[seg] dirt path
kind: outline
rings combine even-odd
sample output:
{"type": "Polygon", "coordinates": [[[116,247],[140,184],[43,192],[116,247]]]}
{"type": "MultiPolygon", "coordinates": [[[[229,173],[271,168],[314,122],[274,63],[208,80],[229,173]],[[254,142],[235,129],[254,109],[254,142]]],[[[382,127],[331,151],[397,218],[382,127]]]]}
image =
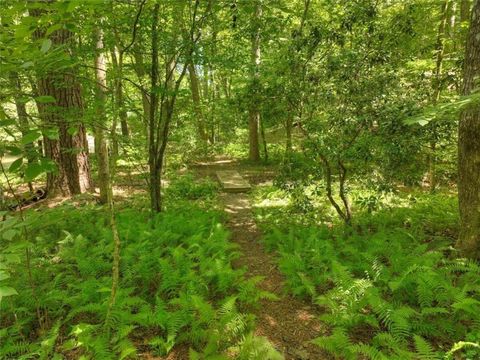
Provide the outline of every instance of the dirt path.
{"type": "Polygon", "coordinates": [[[254,312],[257,317],[257,324],[256,335],[266,337],[278,350],[284,354],[285,359],[306,360],[329,359],[319,348],[308,342],[321,334],[322,328],[314,309],[306,303],[285,294],[283,287],[283,276],[278,270],[272,255],[266,253],[260,241],[261,234],[255,223],[248,194],[240,193],[224,193],[222,197],[226,211],[229,216],[228,225],[232,233],[232,240],[239,244],[243,256],[235,262],[235,266],[246,266],[248,270],[247,276],[261,276],[265,279],[260,283],[260,287],[278,296],[279,300],[262,300],[261,306],[254,312]]]}

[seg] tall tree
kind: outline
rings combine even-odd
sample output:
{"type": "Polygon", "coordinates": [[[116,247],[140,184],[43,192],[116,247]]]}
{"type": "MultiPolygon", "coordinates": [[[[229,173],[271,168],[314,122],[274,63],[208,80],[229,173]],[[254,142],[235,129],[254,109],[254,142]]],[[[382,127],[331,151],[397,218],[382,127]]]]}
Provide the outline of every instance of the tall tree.
{"type": "MultiPolygon", "coordinates": [[[[46,38],[46,33],[41,27],[34,32],[34,40],[42,40],[44,44],[50,44],[53,49],[59,51],[61,55],[68,64],[60,67],[52,62],[48,63],[43,71],[37,74],[37,81],[38,95],[44,98],[52,99],[51,102],[38,104],[39,113],[44,123],[44,127],[58,130],[58,141],[47,136],[44,137],[46,156],[56,162],[59,170],[56,174],[52,173],[47,177],[47,190],[52,194],[60,191],[64,194],[79,194],[89,190],[91,186],[91,177],[86,146],[87,142],[85,126],[82,122],[83,102],[81,86],[76,75],[76,67],[72,64],[68,50],[73,46],[73,33],[65,28],[60,28],[54,31],[46,38]]],[[[30,10],[33,17],[39,18],[44,14],[43,10],[35,8],[30,10]]]]}
{"type": "MultiPolygon", "coordinates": [[[[433,82],[433,86],[434,90],[433,95],[433,105],[437,104],[440,99],[442,88],[442,76],[445,47],[445,37],[449,6],[450,4],[450,0],[446,0],[442,3],[441,10],[441,17],[438,29],[436,49],[436,61],[435,74],[433,82]]],[[[429,170],[429,177],[430,189],[433,191],[436,187],[437,183],[436,174],[436,153],[437,149],[438,127],[437,123],[433,122],[431,125],[430,137],[429,170]]]]}
{"type": "Polygon", "coordinates": [[[260,160],[259,143],[259,125],[260,119],[259,96],[258,92],[260,79],[260,74],[261,52],[260,53],[261,29],[262,5],[261,0],[256,0],[254,6],[254,14],[252,26],[251,54],[252,72],[252,92],[250,97],[251,101],[249,112],[249,159],[256,162],[260,160]]]}
{"type": "Polygon", "coordinates": [[[97,118],[94,126],[95,136],[95,147],[98,165],[98,181],[100,192],[100,202],[104,204],[109,203],[109,197],[111,197],[109,164],[107,143],[105,138],[106,118],[105,110],[106,102],[106,92],[107,88],[106,75],[106,62],[104,53],[103,32],[99,28],[96,35],[96,53],[94,62],[96,82],[96,110],[97,118]]]}
{"type": "MultiPolygon", "coordinates": [[[[480,258],[480,106],[478,102],[463,111],[460,118],[458,136],[458,184],[460,219],[460,232],[457,244],[458,249],[466,256],[474,258],[480,258]]],[[[463,95],[470,95],[479,87],[480,73],[480,0],[475,0],[472,11],[469,33],[467,39],[464,66],[464,72],[463,95]]]]}
{"type": "Polygon", "coordinates": [[[195,66],[192,61],[188,66],[189,77],[190,81],[190,89],[191,89],[193,105],[196,118],[195,122],[199,139],[205,144],[208,142],[208,135],[205,128],[205,120],[203,114],[201,100],[200,96],[199,83],[195,68],[195,66]]]}
{"type": "MultiPolygon", "coordinates": [[[[173,117],[179,88],[186,73],[188,65],[192,60],[195,45],[201,35],[197,28],[199,24],[198,13],[200,1],[196,0],[191,7],[185,6],[186,2],[173,3],[172,14],[176,23],[174,31],[183,26],[182,21],[186,9],[190,10],[189,17],[189,27],[183,31],[184,37],[176,36],[176,32],[172,36],[172,50],[166,54],[165,67],[165,75],[160,82],[159,49],[159,11],[160,7],[158,3],[154,4],[151,30],[151,57],[150,80],[150,107],[148,121],[148,155],[151,208],[153,212],[160,212],[162,208],[161,183],[162,172],[164,167],[165,153],[169,138],[170,124],[173,117]],[[181,68],[175,78],[177,67],[181,68]],[[187,60],[179,65],[183,58],[187,60]]],[[[206,14],[208,14],[211,5],[210,1],[207,5],[206,14]]],[[[205,19],[206,15],[200,18],[205,19]]]]}

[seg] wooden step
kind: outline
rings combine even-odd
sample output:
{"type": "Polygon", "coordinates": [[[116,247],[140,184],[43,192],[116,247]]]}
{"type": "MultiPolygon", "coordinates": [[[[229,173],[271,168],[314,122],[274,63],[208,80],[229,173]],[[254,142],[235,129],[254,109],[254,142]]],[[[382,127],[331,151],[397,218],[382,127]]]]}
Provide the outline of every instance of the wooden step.
{"type": "Polygon", "coordinates": [[[216,174],[225,192],[248,192],[251,188],[250,184],[235,170],[224,170],[222,171],[217,171],[216,174]]]}

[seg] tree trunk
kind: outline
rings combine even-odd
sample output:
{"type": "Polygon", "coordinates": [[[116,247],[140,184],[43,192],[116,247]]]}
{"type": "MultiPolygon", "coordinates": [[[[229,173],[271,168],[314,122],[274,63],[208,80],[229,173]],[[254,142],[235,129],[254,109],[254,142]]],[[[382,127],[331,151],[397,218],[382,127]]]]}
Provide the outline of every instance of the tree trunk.
{"type": "Polygon", "coordinates": [[[292,133],[293,121],[290,110],[287,114],[287,116],[285,124],[286,136],[285,155],[287,156],[291,153],[292,149],[292,133]]]}
{"type": "Polygon", "coordinates": [[[151,71],[150,75],[151,81],[150,104],[149,119],[149,161],[150,183],[150,192],[151,208],[153,212],[161,212],[161,192],[160,194],[161,177],[160,168],[157,161],[157,140],[156,133],[157,131],[156,116],[158,105],[158,95],[157,91],[158,83],[158,72],[159,68],[158,59],[158,31],[159,5],[157,2],[154,7],[151,33],[152,35],[151,66],[151,71]]]}
{"type": "Polygon", "coordinates": [[[252,85],[251,104],[249,112],[249,160],[256,162],[260,161],[259,144],[259,127],[260,115],[258,94],[259,82],[259,69],[261,60],[260,45],[260,32],[261,28],[260,24],[262,13],[262,7],[261,0],[257,0],[255,6],[255,13],[253,21],[252,48],[251,47],[252,75],[252,85]]]}
{"type": "MultiPolygon", "coordinates": [[[[62,69],[50,68],[38,78],[38,96],[50,96],[55,99],[55,103],[36,103],[45,128],[59,129],[59,140],[49,139],[46,135],[44,139],[46,156],[55,162],[58,167],[58,172],[47,174],[47,191],[51,194],[59,192],[72,195],[82,193],[90,189],[91,181],[88,158],[85,148],[87,143],[85,127],[81,122],[83,107],[82,97],[80,84],[75,77],[75,68],[62,69]]],[[[69,46],[72,40],[72,33],[66,29],[61,29],[53,32],[50,36],[54,48],[69,46]]],[[[34,39],[40,39],[44,37],[44,31],[39,29],[34,34],[34,39]]],[[[41,11],[32,8],[32,16],[41,16],[41,11]]]]}
{"type": "Polygon", "coordinates": [[[265,134],[264,120],[260,119],[260,131],[262,142],[264,155],[264,159],[267,163],[268,159],[268,153],[267,142],[265,134]]]}
{"type": "Polygon", "coordinates": [[[201,103],[199,85],[198,78],[193,63],[189,63],[188,68],[193,105],[196,117],[197,117],[196,122],[198,136],[203,144],[207,144],[208,140],[208,136],[206,132],[205,126],[205,122],[202,110],[201,103]]]}
{"type": "Polygon", "coordinates": [[[97,53],[95,57],[96,92],[97,120],[94,130],[95,130],[95,141],[96,153],[98,164],[98,178],[100,193],[100,202],[103,204],[108,204],[111,200],[110,174],[109,169],[108,151],[104,128],[106,127],[106,119],[105,110],[107,85],[106,80],[106,63],[104,54],[103,33],[101,30],[97,30],[96,49],[97,53]]]}
{"type": "MultiPolygon", "coordinates": [[[[28,116],[25,104],[25,102],[21,100],[22,88],[19,76],[15,71],[10,74],[10,83],[15,92],[14,93],[14,100],[18,118],[19,122],[19,127],[23,138],[29,130],[28,116]]],[[[35,147],[33,143],[26,143],[25,148],[26,156],[29,163],[33,162],[36,156],[35,152],[35,147]]],[[[28,183],[29,190],[33,193],[34,190],[31,182],[28,183]]]]}
{"type": "Polygon", "coordinates": [[[124,106],[123,87],[123,54],[119,53],[118,57],[115,49],[111,52],[112,56],[112,63],[115,74],[115,79],[114,83],[115,89],[115,102],[116,114],[120,120],[122,136],[128,139],[130,135],[129,130],[127,118],[127,113],[124,106]]]}
{"type": "MultiPolygon", "coordinates": [[[[480,140],[480,106],[476,104],[462,111],[459,124],[458,143],[458,184],[460,219],[460,231],[457,246],[463,256],[480,259],[480,140]]],[[[464,67],[464,81],[462,95],[469,95],[479,86],[480,74],[480,0],[475,0],[472,11],[470,28],[467,40],[464,67]]]]}
{"type": "MultiPolygon", "coordinates": [[[[433,105],[437,104],[440,99],[440,96],[442,88],[442,78],[443,61],[445,49],[444,41],[448,16],[448,11],[450,0],[445,0],[442,5],[441,12],[442,15],[437,34],[436,55],[436,61],[435,76],[433,86],[434,90],[433,97],[433,105]]],[[[428,157],[429,165],[429,176],[430,190],[434,191],[437,185],[436,172],[436,154],[438,131],[438,126],[436,122],[432,122],[431,125],[431,137],[429,146],[430,153],[428,157]]]]}

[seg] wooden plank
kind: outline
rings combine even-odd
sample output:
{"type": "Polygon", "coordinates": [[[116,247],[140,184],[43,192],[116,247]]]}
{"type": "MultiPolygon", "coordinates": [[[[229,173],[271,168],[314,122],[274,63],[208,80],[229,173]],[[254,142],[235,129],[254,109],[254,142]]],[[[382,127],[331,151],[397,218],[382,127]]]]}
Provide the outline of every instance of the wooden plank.
{"type": "Polygon", "coordinates": [[[250,190],[251,188],[250,184],[235,170],[225,170],[221,171],[217,171],[216,174],[223,188],[227,192],[245,192],[250,190]]]}

